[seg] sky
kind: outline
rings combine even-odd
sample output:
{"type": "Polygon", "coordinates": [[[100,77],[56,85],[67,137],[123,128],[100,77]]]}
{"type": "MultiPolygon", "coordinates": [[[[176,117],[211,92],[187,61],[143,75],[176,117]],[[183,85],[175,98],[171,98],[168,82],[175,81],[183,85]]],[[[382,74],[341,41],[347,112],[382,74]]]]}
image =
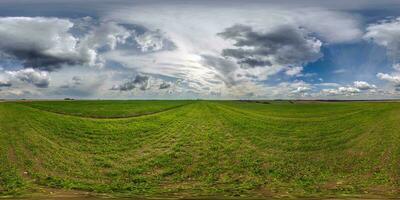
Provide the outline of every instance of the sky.
{"type": "Polygon", "coordinates": [[[41,99],[74,98],[85,99],[301,99],[391,99],[400,98],[400,0],[337,0],[333,1],[317,0],[250,0],[246,1],[224,0],[140,0],[88,0],[84,1],[70,0],[1,0],[0,5],[0,99],[28,98],[41,99]]]}

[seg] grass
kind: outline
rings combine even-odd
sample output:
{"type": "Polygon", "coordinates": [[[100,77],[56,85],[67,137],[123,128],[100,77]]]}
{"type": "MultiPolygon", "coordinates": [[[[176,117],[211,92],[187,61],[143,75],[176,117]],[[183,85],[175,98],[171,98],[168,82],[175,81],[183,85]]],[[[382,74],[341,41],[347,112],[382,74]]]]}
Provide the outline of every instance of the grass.
{"type": "Polygon", "coordinates": [[[46,101],[33,101],[28,103],[30,107],[57,113],[64,114],[86,117],[99,118],[117,118],[139,116],[149,114],[151,114],[162,111],[175,108],[186,104],[191,101],[181,101],[143,100],[138,100],[133,102],[126,100],[120,100],[98,101],[88,100],[86,101],[54,101],[50,103],[46,101]]]}
{"type": "Polygon", "coordinates": [[[283,196],[336,196],[351,195],[395,197],[400,195],[400,102],[272,102],[268,104],[232,101],[66,101],[36,102],[0,102],[0,194],[14,196],[30,194],[39,192],[38,187],[75,189],[122,196],[218,196],[276,197],[283,196]]]}

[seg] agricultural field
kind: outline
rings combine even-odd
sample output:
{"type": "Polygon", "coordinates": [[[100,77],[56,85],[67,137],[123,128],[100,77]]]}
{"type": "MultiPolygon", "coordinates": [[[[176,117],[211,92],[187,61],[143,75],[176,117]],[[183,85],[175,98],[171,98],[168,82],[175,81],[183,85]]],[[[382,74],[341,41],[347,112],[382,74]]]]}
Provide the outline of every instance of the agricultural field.
{"type": "Polygon", "coordinates": [[[281,101],[260,102],[222,101],[54,101],[0,102],[0,197],[46,196],[49,191],[70,191],[118,197],[236,197],[244,198],[279,197],[315,197],[322,198],[333,197],[388,198],[400,196],[400,102],[353,102],[281,101]]]}

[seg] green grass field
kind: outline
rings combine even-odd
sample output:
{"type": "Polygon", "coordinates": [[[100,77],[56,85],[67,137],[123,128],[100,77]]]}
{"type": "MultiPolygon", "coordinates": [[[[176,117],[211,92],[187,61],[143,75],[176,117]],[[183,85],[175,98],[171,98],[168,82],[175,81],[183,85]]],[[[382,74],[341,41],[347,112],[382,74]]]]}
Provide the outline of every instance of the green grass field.
{"type": "Polygon", "coordinates": [[[114,196],[169,197],[225,196],[264,197],[311,197],[343,196],[368,197],[400,197],[400,102],[272,102],[268,104],[233,101],[42,101],[28,102],[0,102],[0,196],[28,196],[32,194],[40,194],[43,188],[59,188],[104,193],[114,196]]]}

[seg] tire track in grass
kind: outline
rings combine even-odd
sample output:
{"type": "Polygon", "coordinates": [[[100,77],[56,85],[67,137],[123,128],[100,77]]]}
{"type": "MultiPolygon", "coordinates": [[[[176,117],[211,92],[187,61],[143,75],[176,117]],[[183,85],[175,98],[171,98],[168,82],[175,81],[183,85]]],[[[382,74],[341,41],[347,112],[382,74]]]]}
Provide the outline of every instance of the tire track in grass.
{"type": "Polygon", "coordinates": [[[242,112],[246,112],[249,114],[257,114],[265,118],[267,117],[280,119],[297,120],[308,119],[306,120],[318,121],[321,119],[330,118],[334,118],[337,116],[341,116],[348,113],[359,111],[369,107],[365,104],[357,105],[352,104],[351,106],[346,104],[338,107],[338,109],[332,110],[332,106],[334,108],[338,106],[337,104],[317,104],[315,108],[314,104],[313,107],[306,110],[304,106],[308,106],[312,105],[307,103],[303,104],[290,104],[290,107],[277,104],[267,104],[245,103],[245,104],[237,102],[217,102],[224,106],[230,107],[231,109],[235,109],[242,112]],[[319,111],[317,110],[322,108],[317,105],[324,105],[324,112],[319,111]],[[303,111],[301,112],[293,112],[295,111],[303,111]]]}
{"type": "MultiPolygon", "coordinates": [[[[338,139],[347,135],[346,132],[349,133],[356,132],[353,130],[357,128],[360,126],[352,126],[350,127],[340,131],[335,131],[335,134],[325,134],[317,137],[313,136],[312,137],[300,138],[296,135],[294,134],[288,135],[276,136],[278,135],[273,135],[273,137],[280,137],[285,140],[300,141],[303,143],[307,141],[311,141],[313,140],[320,144],[322,140],[323,141],[327,142],[331,141],[332,142],[339,141],[338,139]]],[[[261,125],[260,123],[260,127],[264,129],[266,128],[266,124],[268,127],[268,121],[261,120],[260,117],[256,117],[258,118],[252,118],[250,119],[258,121],[263,124],[261,125]]],[[[355,138],[361,136],[362,131],[358,131],[360,134],[353,134],[352,136],[348,136],[347,141],[349,141],[353,138],[355,138]]],[[[278,133],[279,131],[283,131],[285,130],[277,129],[278,133]]],[[[265,129],[271,131],[271,128],[267,129],[265,129]]],[[[233,122],[236,119],[232,118],[233,122]]],[[[230,110],[226,110],[227,113],[230,110]]],[[[245,115],[243,113],[239,112],[243,115],[245,115]]],[[[359,124],[363,124],[363,123],[357,123],[359,124]]],[[[259,139],[261,139],[260,136],[259,139]]],[[[330,145],[329,145],[327,146],[332,146],[330,145]]],[[[298,150],[296,149],[295,149],[293,150],[298,150]]]]}
{"type": "MultiPolygon", "coordinates": [[[[362,132],[357,138],[357,140],[355,141],[351,138],[346,138],[348,139],[346,143],[351,143],[353,144],[349,144],[347,148],[344,149],[349,149],[356,144],[358,144],[361,142],[358,140],[365,138],[366,134],[367,135],[369,134],[367,133],[362,132]]],[[[372,130],[367,131],[372,134],[373,130],[382,125],[382,121],[386,118],[375,116],[372,118],[370,118],[370,123],[372,120],[373,119],[379,119],[380,124],[376,122],[372,124],[372,130]]],[[[383,112],[379,114],[382,115],[383,115],[387,112],[383,112]]],[[[380,144],[375,146],[384,146],[380,144]]],[[[294,152],[298,152],[297,150],[294,152]]],[[[366,124],[368,123],[363,123],[366,124]]],[[[354,175],[353,173],[352,175],[354,175]]]]}
{"type": "Polygon", "coordinates": [[[9,132],[9,128],[14,128],[14,127],[9,118],[10,114],[5,108],[3,103],[0,107],[0,197],[14,196],[18,196],[23,194],[27,191],[31,191],[31,187],[23,178],[23,172],[18,168],[19,164],[20,158],[17,157],[14,136],[9,132]]]}
{"type": "Polygon", "coordinates": [[[158,132],[157,134],[159,134],[158,132]]]}
{"type": "MultiPolygon", "coordinates": [[[[119,141],[123,136],[124,138],[125,134],[123,130],[121,133],[116,134],[111,132],[111,133],[104,132],[104,130],[92,131],[88,134],[77,135],[75,134],[79,134],[79,129],[86,128],[90,128],[90,126],[108,126],[108,123],[113,123],[111,124],[117,125],[112,129],[119,129],[121,126],[115,121],[106,122],[102,121],[98,123],[98,121],[93,121],[91,120],[86,122],[91,122],[90,123],[90,124],[81,123],[86,121],[84,121],[83,121],[72,118],[68,118],[66,119],[62,119],[65,120],[72,119],[75,121],[71,121],[70,125],[78,124],[75,128],[77,132],[73,134],[82,138],[87,138],[85,137],[90,136],[87,141],[83,141],[85,142],[94,141],[98,139],[103,139],[103,138],[108,136],[115,135],[116,137],[112,140],[119,141]],[[95,133],[100,133],[103,132],[106,134],[97,134],[95,133]],[[79,123],[84,127],[80,127],[79,123]],[[94,125],[89,125],[92,124],[94,125]]],[[[153,119],[147,117],[146,119],[141,119],[141,121],[137,121],[136,119],[137,118],[128,120],[126,119],[122,121],[120,121],[127,125],[127,129],[126,130],[127,132],[130,127],[134,127],[130,124],[139,124],[144,120],[151,120],[153,119]],[[136,121],[131,121],[134,120],[136,121]]],[[[158,129],[162,128],[161,126],[157,127],[153,127],[157,129],[150,130],[150,132],[157,132],[158,129]]],[[[33,126],[37,127],[36,126],[40,127],[41,121],[37,121],[39,122],[33,126]]],[[[152,137],[152,134],[146,134],[142,136],[147,136],[152,137]]],[[[57,121],[59,119],[57,119],[53,121],[57,121]]],[[[51,127],[51,124],[49,124],[49,127],[51,127]]],[[[44,129],[42,132],[46,132],[44,129]]],[[[74,140],[78,139],[75,137],[74,140]]],[[[146,139],[144,138],[142,137],[142,139],[146,139]]],[[[102,145],[101,143],[98,145],[102,145]]],[[[136,129],[139,130],[141,129],[136,129]]],[[[58,137],[54,138],[55,139],[58,137]]]]}
{"type": "Polygon", "coordinates": [[[364,111],[368,108],[363,108],[355,110],[355,111],[351,110],[350,112],[346,113],[341,113],[341,115],[337,116],[331,115],[333,116],[319,117],[282,117],[267,115],[262,114],[264,113],[256,112],[252,112],[252,110],[249,110],[241,108],[237,108],[220,103],[221,106],[232,111],[240,113],[246,116],[250,116],[254,119],[256,120],[260,120],[260,118],[264,120],[286,121],[295,122],[320,122],[336,120],[341,120],[348,117],[349,116],[358,114],[364,111]]]}
{"type": "MultiPolygon", "coordinates": [[[[173,127],[177,125],[177,121],[181,120],[185,116],[183,115],[189,113],[187,112],[183,112],[183,114],[178,117],[175,117],[164,126],[162,127],[162,131],[153,136],[156,138],[148,140],[150,142],[148,143],[144,143],[142,144],[144,145],[139,148],[135,149],[128,153],[132,155],[137,155],[144,151],[158,149],[160,148],[165,150],[164,151],[162,151],[163,152],[167,151],[169,148],[164,148],[172,145],[168,145],[168,142],[171,142],[170,138],[172,137],[176,138],[175,134],[176,134],[173,130],[178,128],[173,127]]],[[[172,143],[174,143],[175,139],[172,139],[172,143]]],[[[130,162],[134,162],[134,160],[130,160],[130,162]]],[[[153,157],[153,154],[148,155],[153,157]]],[[[184,125],[182,129],[180,130],[184,130],[184,125]]]]}
{"type": "MultiPolygon", "coordinates": [[[[158,174],[163,172],[163,167],[160,168],[159,164],[159,158],[165,157],[165,156],[169,157],[170,151],[175,145],[171,144],[169,148],[162,151],[160,151],[156,150],[155,154],[150,154],[141,161],[138,161],[139,165],[131,165],[128,169],[128,171],[124,172],[127,169],[122,169],[121,171],[125,173],[129,173],[125,175],[122,176],[129,178],[126,180],[119,183],[126,186],[121,186],[124,187],[128,187],[134,190],[135,190],[135,187],[131,186],[129,186],[129,180],[133,180],[134,181],[139,180],[143,181],[148,182],[150,181],[154,188],[155,187],[159,187],[155,185],[158,185],[159,181],[162,181],[158,178],[158,174]],[[151,170],[151,174],[147,173],[148,172],[150,172],[151,170]]],[[[164,191],[161,187],[159,192],[164,191]]],[[[166,136],[167,138],[170,136],[166,136]]],[[[175,134],[174,132],[171,133],[175,134]]]]}
{"type": "Polygon", "coordinates": [[[171,160],[171,166],[167,167],[168,170],[164,172],[164,176],[167,175],[167,179],[175,174],[178,175],[177,179],[172,179],[164,184],[164,187],[182,191],[198,191],[198,194],[205,194],[210,192],[215,187],[208,184],[211,184],[207,181],[214,176],[209,173],[214,173],[213,171],[209,171],[210,167],[214,167],[215,154],[219,152],[207,150],[210,148],[215,148],[215,141],[210,141],[210,136],[212,139],[215,134],[215,130],[207,129],[216,127],[209,122],[212,121],[216,118],[208,114],[208,107],[202,103],[198,103],[196,111],[192,112],[192,117],[188,122],[187,120],[189,130],[179,138],[178,144],[172,149],[173,151],[169,154],[175,159],[171,160]],[[204,165],[204,157],[207,161],[207,165],[204,165]],[[214,154],[208,154],[212,152],[214,154]]]}
{"type": "MultiPolygon", "coordinates": [[[[262,189],[264,195],[269,196],[273,195],[272,191],[264,187],[265,184],[272,180],[267,175],[265,170],[269,164],[267,158],[271,156],[271,152],[261,149],[252,143],[245,137],[241,137],[239,132],[243,130],[236,129],[229,117],[239,117],[228,114],[217,104],[212,104],[215,115],[221,128],[218,134],[223,136],[224,134],[222,148],[227,149],[226,146],[231,146],[228,149],[229,154],[226,158],[226,161],[219,164],[221,166],[226,166],[226,169],[222,170],[226,176],[222,178],[222,187],[225,183],[226,190],[237,194],[244,195],[244,194],[251,195],[249,194],[255,195],[254,191],[262,189]],[[239,184],[234,187],[230,186],[232,184],[239,184]],[[237,188],[236,191],[228,188],[237,188]]],[[[224,154],[228,153],[224,149],[224,154]]]]}
{"type": "Polygon", "coordinates": [[[77,117],[81,118],[94,119],[110,119],[108,120],[115,119],[120,119],[133,118],[151,115],[154,115],[168,111],[174,110],[187,105],[191,104],[192,103],[187,103],[180,105],[170,107],[151,112],[138,114],[133,114],[125,116],[88,116],[69,114],[64,112],[60,112],[48,110],[41,108],[35,107],[28,104],[20,103],[18,103],[18,104],[45,112],[53,113],[55,114],[69,116],[77,117]]]}
{"type": "MultiPolygon", "coordinates": [[[[247,112],[236,112],[218,102],[196,102],[195,104],[161,114],[138,118],[111,120],[86,119],[60,115],[38,111],[27,113],[28,109],[16,106],[7,108],[10,119],[23,124],[19,129],[26,132],[9,137],[10,141],[21,141],[14,147],[20,149],[19,154],[29,157],[29,152],[25,152],[24,145],[32,144],[39,152],[39,158],[45,162],[45,168],[55,179],[40,184],[56,187],[67,187],[106,192],[120,192],[127,195],[181,195],[186,196],[209,195],[231,195],[240,194],[274,196],[288,192],[292,195],[323,194],[359,194],[364,189],[374,192],[367,186],[382,187],[381,194],[389,194],[392,187],[398,186],[399,171],[395,171],[400,161],[396,152],[400,152],[398,145],[400,135],[398,131],[399,109],[382,107],[377,105],[376,109],[369,109],[347,117],[345,121],[338,120],[315,122],[305,124],[297,123],[287,124],[281,120],[273,120],[259,116],[259,112],[252,116],[250,111],[243,108],[236,108],[247,112]],[[103,158],[113,162],[111,167],[97,166],[95,159],[103,158]],[[333,131],[326,135],[322,135],[324,131],[340,125],[341,134],[333,131]],[[324,183],[334,183],[334,188],[323,188],[324,183]],[[363,177],[370,172],[374,172],[372,177],[363,177]],[[307,129],[316,133],[301,133],[307,129]],[[78,148],[80,144],[89,145],[84,148],[78,148]],[[308,151],[319,145],[319,149],[308,151]],[[62,123],[55,127],[57,120],[62,123]],[[73,158],[67,160],[65,155],[73,158]],[[48,143],[48,139],[56,144],[48,143]]],[[[20,131],[14,130],[6,134],[12,134],[20,131]]],[[[6,126],[0,126],[0,135],[2,129],[6,126]]],[[[0,122],[4,121],[0,115],[0,122]]],[[[6,127],[11,130],[11,125],[6,127]]]]}

